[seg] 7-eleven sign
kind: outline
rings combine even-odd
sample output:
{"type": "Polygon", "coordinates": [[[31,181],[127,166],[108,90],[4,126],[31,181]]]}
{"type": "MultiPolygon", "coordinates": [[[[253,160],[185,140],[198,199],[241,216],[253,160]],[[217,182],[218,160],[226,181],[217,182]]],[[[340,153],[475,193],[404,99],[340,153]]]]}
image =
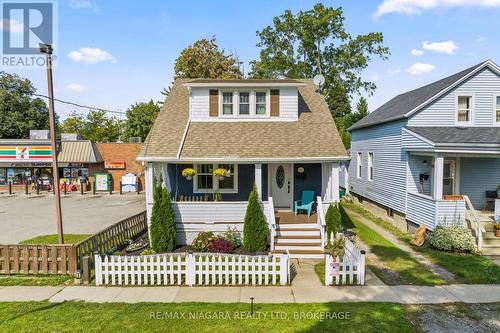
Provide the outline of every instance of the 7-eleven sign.
{"type": "Polygon", "coordinates": [[[16,159],[29,159],[29,147],[27,146],[23,146],[25,147],[16,147],[16,159]]]}

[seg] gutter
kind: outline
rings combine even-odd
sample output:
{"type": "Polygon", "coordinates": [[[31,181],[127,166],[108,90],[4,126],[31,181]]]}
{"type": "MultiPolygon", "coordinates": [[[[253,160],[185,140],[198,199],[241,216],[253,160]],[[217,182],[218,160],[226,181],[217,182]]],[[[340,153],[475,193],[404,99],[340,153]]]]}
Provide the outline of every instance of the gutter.
{"type": "Polygon", "coordinates": [[[277,162],[302,163],[334,162],[346,161],[350,160],[350,156],[341,156],[319,157],[298,157],[270,158],[263,157],[251,158],[229,157],[213,157],[215,158],[205,157],[182,158],[176,157],[146,157],[142,156],[137,158],[138,161],[151,162],[187,162],[191,163],[204,162],[235,162],[243,164],[244,163],[273,163],[277,162]]]}

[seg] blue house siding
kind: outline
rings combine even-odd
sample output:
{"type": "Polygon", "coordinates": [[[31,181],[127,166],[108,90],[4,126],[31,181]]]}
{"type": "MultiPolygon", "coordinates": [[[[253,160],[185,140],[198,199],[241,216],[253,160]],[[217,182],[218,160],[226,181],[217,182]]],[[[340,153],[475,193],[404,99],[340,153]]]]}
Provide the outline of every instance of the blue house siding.
{"type": "Polygon", "coordinates": [[[432,145],[427,142],[426,142],[412,134],[409,133],[404,130],[402,132],[402,145],[403,149],[433,149],[432,145]]]}
{"type": "Polygon", "coordinates": [[[340,162],[339,165],[339,187],[347,189],[348,187],[348,174],[349,162],[340,162]]]}
{"type": "Polygon", "coordinates": [[[432,189],[432,182],[433,170],[432,166],[433,162],[433,157],[429,156],[409,155],[408,160],[408,164],[409,168],[408,173],[408,191],[422,194],[430,196],[432,189]],[[427,174],[428,176],[427,180],[420,181],[420,174],[427,174]]]}
{"type": "MultiPolygon", "coordinates": [[[[222,193],[222,199],[226,201],[245,201],[247,200],[255,180],[255,168],[254,164],[238,164],[238,193],[222,193]]],[[[181,176],[183,168],[192,167],[192,164],[187,165],[181,164],[168,164],[168,173],[173,195],[177,197],[184,196],[199,196],[203,194],[193,192],[193,180],[190,181],[181,176]]],[[[262,171],[263,175],[263,192],[262,194],[263,200],[267,200],[267,165],[263,165],[262,171]]],[[[208,197],[212,198],[212,194],[208,193],[208,197]]]]}
{"type": "Polygon", "coordinates": [[[487,190],[495,191],[500,184],[500,158],[480,158],[476,157],[466,158],[462,157],[460,160],[460,193],[463,194],[468,195],[475,209],[484,209],[486,201],[485,192],[487,190]]]}
{"type": "Polygon", "coordinates": [[[350,176],[349,181],[350,190],[355,193],[393,209],[402,213],[406,213],[406,183],[407,153],[402,151],[401,129],[406,125],[406,120],[402,120],[357,130],[352,132],[351,155],[351,159],[349,169],[350,176]],[[373,151],[374,157],[374,181],[368,181],[368,153],[373,151]],[[357,177],[357,152],[362,152],[363,161],[361,178],[357,177]]]}
{"type": "Polygon", "coordinates": [[[322,168],[320,163],[306,163],[302,164],[298,163],[293,165],[294,179],[294,200],[301,200],[301,194],[303,190],[313,190],[315,193],[315,197],[321,195],[322,187],[322,168]],[[297,171],[299,167],[303,167],[304,171],[302,174],[297,171]]]}

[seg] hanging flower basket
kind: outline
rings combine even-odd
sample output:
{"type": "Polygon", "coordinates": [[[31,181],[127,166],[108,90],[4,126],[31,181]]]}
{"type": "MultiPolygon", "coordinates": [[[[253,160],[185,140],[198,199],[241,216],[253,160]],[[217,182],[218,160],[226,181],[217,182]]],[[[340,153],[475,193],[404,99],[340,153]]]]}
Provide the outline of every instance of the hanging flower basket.
{"type": "Polygon", "coordinates": [[[218,168],[213,171],[213,175],[220,178],[218,179],[220,180],[224,180],[229,174],[229,173],[226,169],[222,168],[218,168]]]}
{"type": "Polygon", "coordinates": [[[192,180],[193,176],[194,176],[196,175],[196,171],[194,169],[190,168],[184,168],[182,172],[182,176],[186,178],[188,180],[192,180]]]}

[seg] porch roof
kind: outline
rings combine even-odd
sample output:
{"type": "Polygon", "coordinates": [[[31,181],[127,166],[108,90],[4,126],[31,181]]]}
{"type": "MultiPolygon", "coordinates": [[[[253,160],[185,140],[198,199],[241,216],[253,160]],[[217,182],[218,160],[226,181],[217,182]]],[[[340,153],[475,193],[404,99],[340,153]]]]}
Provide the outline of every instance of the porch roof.
{"type": "Polygon", "coordinates": [[[500,144],[500,127],[408,127],[409,130],[431,141],[436,145],[449,144],[500,144]]]}

